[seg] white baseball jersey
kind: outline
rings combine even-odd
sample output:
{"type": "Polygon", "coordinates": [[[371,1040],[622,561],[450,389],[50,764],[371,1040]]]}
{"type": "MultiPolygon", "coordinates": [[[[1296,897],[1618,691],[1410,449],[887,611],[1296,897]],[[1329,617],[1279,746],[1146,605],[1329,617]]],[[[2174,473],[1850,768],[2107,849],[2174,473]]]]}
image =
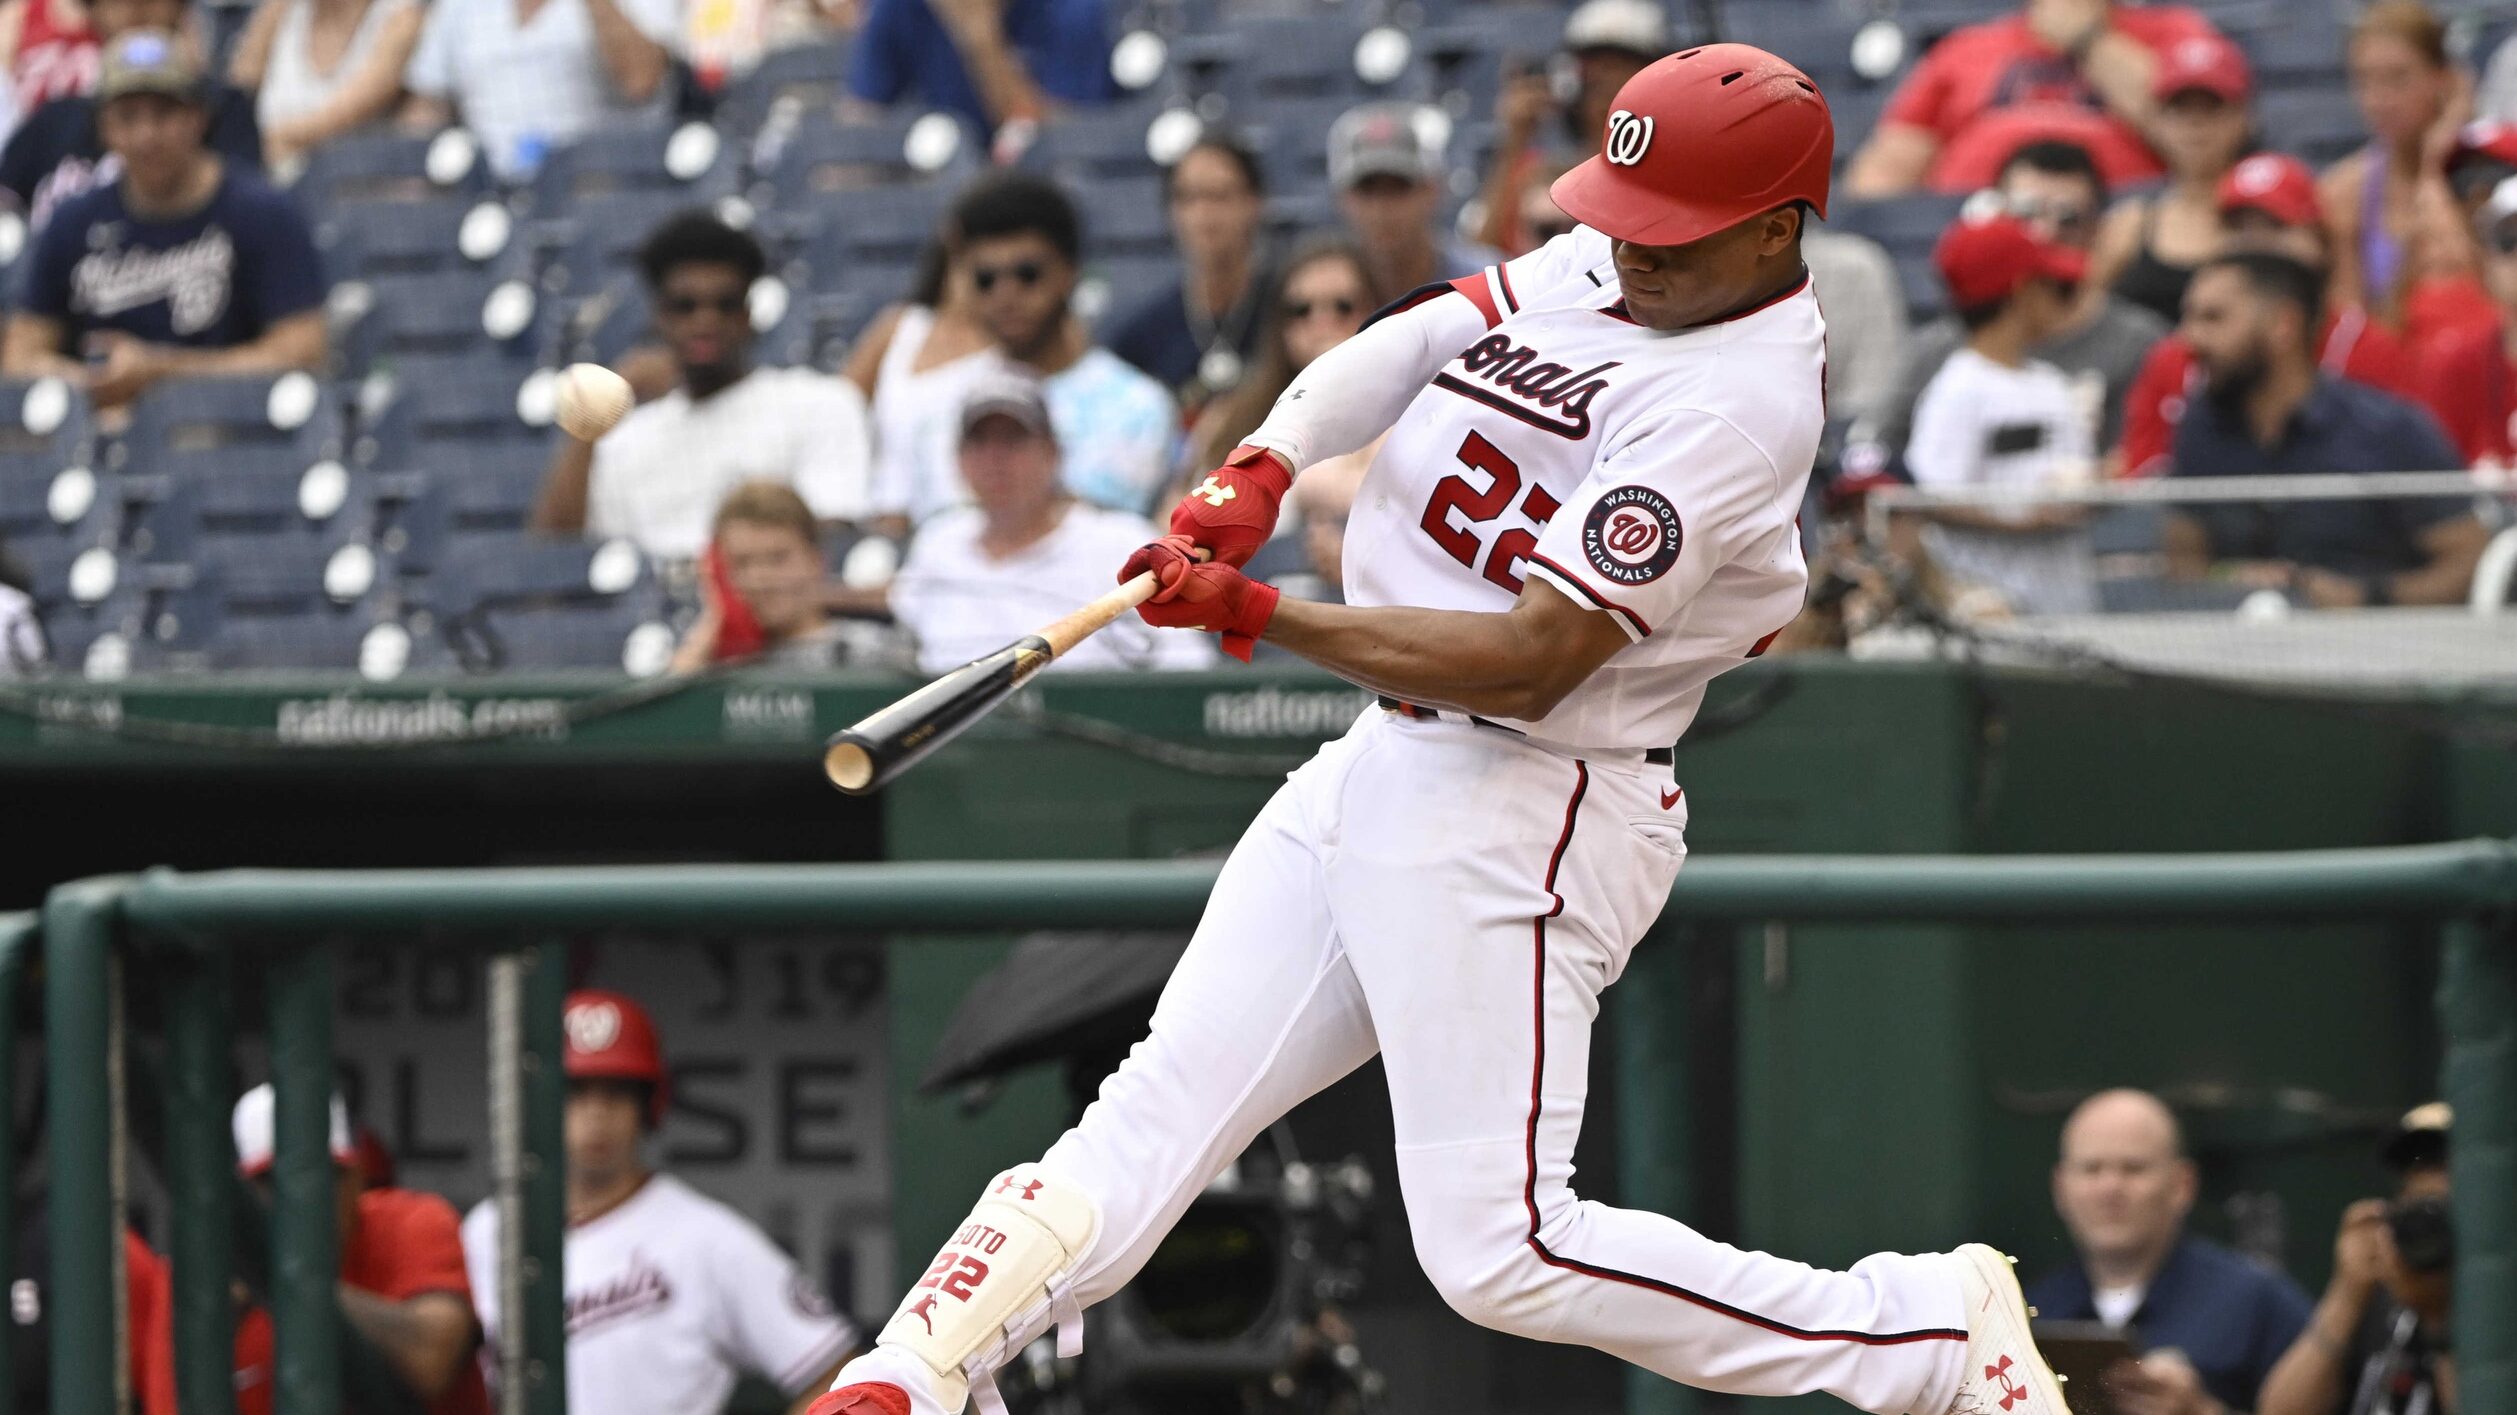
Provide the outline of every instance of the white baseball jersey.
{"type": "MultiPolygon", "coordinates": [[[[862,1341],[852,1324],[837,1314],[791,1259],[735,1211],[671,1176],[657,1174],[621,1206],[567,1230],[563,1255],[568,1402],[571,1409],[617,1415],[705,1415],[722,1407],[742,1372],[751,1372],[792,1395],[862,1341]]],[[[486,1340],[483,1358],[494,1378],[501,1319],[497,1271],[499,1212],[493,1201],[474,1207],[462,1225],[463,1247],[486,1340]]]]}
{"type": "Polygon", "coordinates": [[[1624,314],[1606,237],[1582,227],[1533,253],[1453,284],[1479,308],[1489,331],[1441,368],[1402,413],[1360,489],[1348,526],[1343,563],[1349,604],[1487,611],[1507,609],[1532,573],[1578,601],[1612,615],[1633,640],[1542,720],[1507,724],[1572,749],[1661,747],[1675,742],[1693,719],[1709,680],[1757,653],[1801,610],[1808,576],[1795,523],[1824,422],[1824,323],[1806,278],[1778,299],[1719,322],[1667,333],[1641,327],[1624,314]]]}

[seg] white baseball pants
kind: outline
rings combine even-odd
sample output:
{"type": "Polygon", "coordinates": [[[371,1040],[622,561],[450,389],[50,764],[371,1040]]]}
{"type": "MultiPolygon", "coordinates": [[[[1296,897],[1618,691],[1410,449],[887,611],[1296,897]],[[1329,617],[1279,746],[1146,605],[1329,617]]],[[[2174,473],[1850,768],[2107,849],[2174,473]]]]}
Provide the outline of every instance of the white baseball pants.
{"type": "MultiPolygon", "coordinates": [[[[1593,1346],[1679,1382],[1720,1391],[1772,1396],[1824,1391],[1866,1411],[1941,1414],[1954,1401],[1967,1342],[1957,1269],[1945,1256],[1878,1254],[1841,1273],[1715,1243],[1668,1217],[1577,1199],[1570,1185],[1598,1001],[1662,906],[1683,857],[1684,802],[1638,752],[1578,761],[1494,729],[1372,712],[1289,778],[1234,850],[1143,1040],[1040,1166],[1096,1198],[1101,1235],[1077,1268],[1073,1292],[1086,1305],[1111,1295],[1135,1273],[1203,1187],[1277,1117],[1380,1052],[1388,1075],[1401,1188],[1419,1261],[1451,1307],[1478,1324],[1536,1339],[1593,1346]]],[[[881,1347],[851,1365],[840,1381],[890,1380],[910,1390],[922,1415],[937,1409],[916,1357],[881,1347]]],[[[1021,1340],[1047,1327],[1044,1303],[1021,1340]]]]}

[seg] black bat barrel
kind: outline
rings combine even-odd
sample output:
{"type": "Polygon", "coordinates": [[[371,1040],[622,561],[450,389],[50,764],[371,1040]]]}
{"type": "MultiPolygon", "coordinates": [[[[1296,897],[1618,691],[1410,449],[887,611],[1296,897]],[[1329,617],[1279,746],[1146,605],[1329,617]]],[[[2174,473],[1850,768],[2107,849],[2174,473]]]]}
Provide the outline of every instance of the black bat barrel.
{"type": "Polygon", "coordinates": [[[825,771],[834,786],[850,795],[874,793],[999,705],[1052,658],[1050,645],[1041,637],[1029,636],[946,674],[831,737],[825,751],[825,771]]]}

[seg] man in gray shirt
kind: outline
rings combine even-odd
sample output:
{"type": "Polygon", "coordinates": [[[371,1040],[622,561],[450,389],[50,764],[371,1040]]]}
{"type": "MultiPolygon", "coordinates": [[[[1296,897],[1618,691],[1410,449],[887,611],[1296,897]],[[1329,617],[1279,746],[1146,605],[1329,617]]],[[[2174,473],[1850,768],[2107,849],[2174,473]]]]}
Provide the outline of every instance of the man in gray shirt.
{"type": "MultiPolygon", "coordinates": [[[[2105,291],[2089,292],[2072,323],[2031,350],[2032,356],[2070,375],[2095,420],[2101,457],[2112,458],[2120,441],[2125,397],[2151,346],[2170,331],[2157,316],[2105,291]]],[[[2105,202],[2104,182],[2087,150],[2067,142],[2043,141],[2022,147],[2002,170],[1996,190],[2009,211],[2027,222],[2042,239],[2086,250],[2094,237],[2105,202]]],[[[1966,341],[1958,319],[1949,314],[1917,330],[1909,341],[1907,362],[1895,386],[1875,408],[1859,413],[1848,443],[1900,454],[1911,433],[1914,405],[1947,358],[1966,341]]]]}

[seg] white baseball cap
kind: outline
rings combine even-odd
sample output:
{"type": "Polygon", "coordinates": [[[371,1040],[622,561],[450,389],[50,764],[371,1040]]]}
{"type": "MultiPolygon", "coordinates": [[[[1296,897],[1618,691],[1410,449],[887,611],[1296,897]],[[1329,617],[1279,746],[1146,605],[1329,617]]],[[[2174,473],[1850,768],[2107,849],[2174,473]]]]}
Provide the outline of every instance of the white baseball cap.
{"type": "Polygon", "coordinates": [[[1569,15],[1562,38],[1562,49],[1575,53],[1593,49],[1612,49],[1631,53],[1647,59],[1658,58],[1670,52],[1669,24],[1663,8],[1650,0],[1588,0],[1569,15]]]}
{"type": "MultiPolygon", "coordinates": [[[[269,1082],[249,1090],[237,1101],[232,1114],[232,1132],[240,1175],[253,1179],[269,1172],[275,1159],[275,1089],[269,1082]]],[[[336,1163],[356,1166],[359,1157],[344,1101],[337,1093],[331,1097],[329,1109],[329,1148],[336,1163]]]]}

